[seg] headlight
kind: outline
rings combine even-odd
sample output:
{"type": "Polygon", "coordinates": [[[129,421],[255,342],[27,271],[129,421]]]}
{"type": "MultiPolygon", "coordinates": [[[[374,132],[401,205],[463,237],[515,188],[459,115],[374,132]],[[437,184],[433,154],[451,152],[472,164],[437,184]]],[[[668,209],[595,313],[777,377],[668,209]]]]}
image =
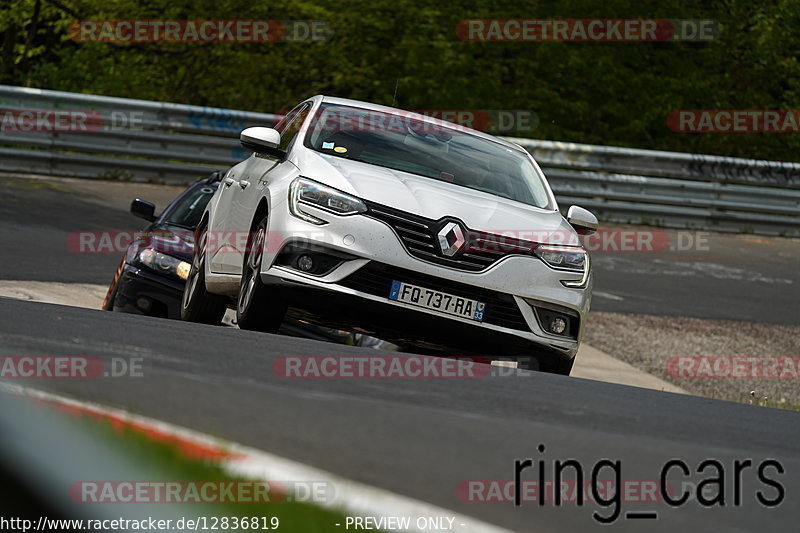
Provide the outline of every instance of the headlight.
{"type": "Polygon", "coordinates": [[[586,261],[587,254],[583,248],[541,245],[536,248],[535,252],[537,256],[550,266],[554,268],[578,271],[583,271],[586,261]]]}
{"type": "Polygon", "coordinates": [[[580,280],[566,280],[561,282],[566,286],[572,288],[584,288],[588,281],[590,266],[590,261],[589,256],[584,249],[577,247],[572,247],[541,245],[535,249],[535,253],[540,259],[553,268],[565,270],[584,274],[580,280]]]}
{"type": "Polygon", "coordinates": [[[150,248],[144,248],[137,253],[135,261],[149,268],[154,271],[172,275],[184,280],[188,278],[191,265],[187,262],[163,253],[154,250],[150,248]]]}
{"type": "Polygon", "coordinates": [[[303,203],[338,215],[345,216],[366,212],[366,207],[360,199],[306,178],[297,178],[290,184],[289,203],[290,211],[294,216],[315,224],[320,225],[326,222],[302,210],[303,203]]]}

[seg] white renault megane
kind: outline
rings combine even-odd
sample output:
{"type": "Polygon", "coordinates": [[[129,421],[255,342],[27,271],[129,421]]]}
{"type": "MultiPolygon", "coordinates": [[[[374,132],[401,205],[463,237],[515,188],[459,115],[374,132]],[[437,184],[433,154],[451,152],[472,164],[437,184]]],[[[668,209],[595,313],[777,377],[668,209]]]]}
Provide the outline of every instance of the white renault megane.
{"type": "Polygon", "coordinates": [[[185,320],[216,324],[228,306],[236,307],[239,328],[275,332],[286,314],[313,323],[366,333],[418,352],[454,356],[465,355],[517,361],[519,367],[569,374],[580,342],[591,299],[592,277],[589,258],[577,235],[595,232],[598,220],[589,212],[573,205],[564,219],[545,177],[533,157],[517,145],[465,127],[397,109],[345,99],[315,96],[297,106],[274,128],[248,128],[241,133],[240,142],[254,154],[227,171],[198,228],[196,252],[183,296],[182,315],[185,320]]]}

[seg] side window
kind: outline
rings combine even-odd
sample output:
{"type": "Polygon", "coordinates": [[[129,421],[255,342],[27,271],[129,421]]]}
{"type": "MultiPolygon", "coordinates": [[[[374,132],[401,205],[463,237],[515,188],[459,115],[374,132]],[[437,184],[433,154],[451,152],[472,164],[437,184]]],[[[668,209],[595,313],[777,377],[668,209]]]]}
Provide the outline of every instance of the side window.
{"type": "Polygon", "coordinates": [[[274,127],[279,133],[283,133],[288,123],[292,122],[294,118],[299,111],[305,104],[300,104],[291,110],[283,116],[280,120],[274,127]]]}
{"type": "Polygon", "coordinates": [[[304,103],[299,106],[290,112],[281,122],[276,129],[281,133],[281,139],[279,147],[283,150],[287,150],[292,141],[300,131],[300,129],[308,114],[311,107],[311,103],[304,103]]]}

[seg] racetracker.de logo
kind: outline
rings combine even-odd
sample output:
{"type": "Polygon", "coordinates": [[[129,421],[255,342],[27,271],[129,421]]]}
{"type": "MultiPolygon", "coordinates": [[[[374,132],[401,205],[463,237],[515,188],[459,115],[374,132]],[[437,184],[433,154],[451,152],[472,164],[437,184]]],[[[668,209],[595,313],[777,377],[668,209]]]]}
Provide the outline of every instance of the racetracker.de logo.
{"type": "Polygon", "coordinates": [[[553,19],[547,20],[525,19],[464,19],[456,25],[456,34],[462,41],[493,42],[543,42],[547,41],[568,42],[652,42],[675,41],[711,41],[719,36],[719,24],[713,20],[681,19],[553,19]]]}
{"type": "Polygon", "coordinates": [[[264,43],[287,42],[319,42],[329,40],[333,33],[330,22],[322,20],[82,20],[71,23],[68,29],[68,36],[78,43],[105,42],[123,44],[168,43],[264,43]]]}
{"type": "MultiPolygon", "coordinates": [[[[315,112],[301,124],[295,122],[289,126],[289,131],[295,132],[354,133],[381,133],[385,132],[406,133],[410,132],[421,135],[431,134],[447,140],[453,132],[467,132],[474,130],[497,134],[505,134],[531,132],[538,128],[540,121],[538,114],[531,110],[509,109],[422,109],[387,113],[379,111],[337,109],[315,112]]],[[[286,115],[286,110],[275,112],[279,115],[286,115]]]]}
{"type": "Polygon", "coordinates": [[[143,377],[142,368],[143,358],[139,357],[125,358],[110,358],[107,365],[103,358],[87,356],[8,356],[0,358],[0,379],[80,379],[110,377],[143,377]]]}
{"type": "Polygon", "coordinates": [[[796,110],[676,110],[669,113],[667,120],[667,127],[672,131],[678,133],[796,133],[800,131],[800,111],[796,110]]]}
{"type": "MultiPolygon", "coordinates": [[[[582,246],[587,252],[622,252],[706,251],[710,249],[708,232],[679,231],[671,233],[661,230],[601,229],[590,235],[576,235],[572,230],[502,230],[496,229],[488,233],[492,238],[486,239],[487,232],[465,231],[465,252],[491,252],[520,253],[520,242],[527,243],[531,251],[538,244],[569,246],[582,246]]],[[[194,253],[194,233],[189,230],[161,231],[93,231],[70,232],[67,238],[67,249],[73,253],[123,253],[135,242],[148,241],[158,242],[158,251],[168,253],[194,253]]],[[[204,248],[207,254],[242,252],[249,250],[249,245],[255,241],[253,231],[210,231],[205,234],[204,248]]],[[[326,232],[315,230],[286,232],[268,230],[264,244],[263,252],[274,253],[279,252],[285,243],[291,241],[299,243],[326,240],[326,232]]]]}
{"type": "Polygon", "coordinates": [[[69,488],[69,496],[75,503],[92,504],[194,504],[198,503],[211,504],[244,503],[278,503],[286,499],[287,493],[286,487],[281,482],[251,481],[82,481],[72,484],[69,488]]]}
{"type": "Polygon", "coordinates": [[[30,109],[0,109],[0,132],[7,133],[59,132],[66,133],[87,133],[101,130],[107,122],[104,116],[94,110],[52,110],[30,109]]]}
{"type": "Polygon", "coordinates": [[[690,379],[708,378],[747,379],[798,379],[798,371],[800,371],[800,356],[675,356],[669,358],[666,363],[666,373],[673,378],[690,379]]]}
{"type": "Polygon", "coordinates": [[[334,378],[357,379],[412,378],[480,378],[490,376],[492,369],[488,360],[481,358],[443,358],[409,355],[384,356],[380,355],[368,356],[283,356],[276,359],[273,365],[275,375],[282,378],[295,379],[327,379],[334,378]]]}
{"type": "MultiPolygon", "coordinates": [[[[556,502],[573,503],[579,501],[591,502],[596,500],[591,496],[596,491],[599,501],[609,501],[619,493],[623,502],[663,502],[658,480],[619,480],[621,491],[617,490],[617,481],[613,479],[599,480],[585,480],[581,483],[571,480],[561,480],[559,484],[549,480],[544,481],[543,490],[537,481],[520,481],[521,502],[537,502],[552,503],[556,502]]],[[[463,480],[456,486],[456,495],[459,500],[470,503],[515,502],[515,480],[463,480]]]]}

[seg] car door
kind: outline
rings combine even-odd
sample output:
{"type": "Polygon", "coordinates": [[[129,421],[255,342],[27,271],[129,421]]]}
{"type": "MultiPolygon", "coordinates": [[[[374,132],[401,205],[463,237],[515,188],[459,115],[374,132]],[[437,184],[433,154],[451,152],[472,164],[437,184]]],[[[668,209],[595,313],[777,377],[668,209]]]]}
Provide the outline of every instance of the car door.
{"type": "MultiPolygon", "coordinates": [[[[273,156],[265,154],[253,154],[239,176],[234,178],[234,182],[230,185],[231,197],[229,228],[237,237],[234,242],[235,254],[232,254],[236,273],[241,273],[247,244],[247,234],[250,230],[254,214],[259,202],[265,194],[268,184],[279,175],[284,175],[288,172],[294,172],[294,165],[286,160],[282,161],[273,156]]],[[[281,135],[280,148],[285,151],[289,150],[311,108],[311,102],[305,102],[293,109],[276,127],[281,135]]]]}
{"type": "Polygon", "coordinates": [[[235,235],[231,228],[233,219],[232,212],[238,177],[251,162],[251,157],[228,170],[221,181],[213,208],[213,211],[209,226],[208,243],[208,249],[209,265],[212,272],[232,274],[239,272],[240,265],[237,261],[237,250],[235,246],[235,235]]]}

